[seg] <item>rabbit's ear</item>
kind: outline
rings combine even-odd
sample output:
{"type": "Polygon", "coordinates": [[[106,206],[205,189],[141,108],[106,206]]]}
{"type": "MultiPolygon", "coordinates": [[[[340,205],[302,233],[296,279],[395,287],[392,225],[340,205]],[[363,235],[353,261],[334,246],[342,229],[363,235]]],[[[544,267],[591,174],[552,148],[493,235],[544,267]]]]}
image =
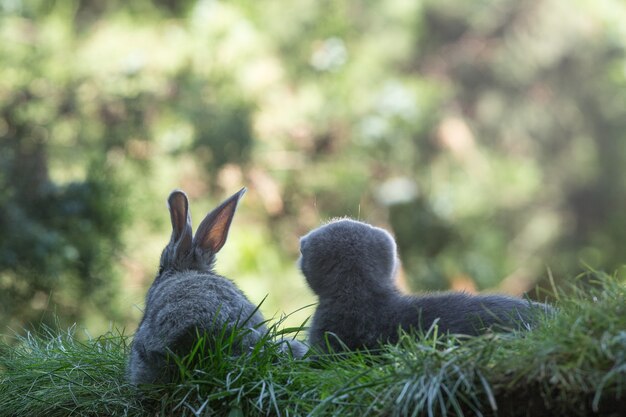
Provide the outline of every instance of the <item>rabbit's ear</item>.
{"type": "Polygon", "coordinates": [[[170,245],[173,248],[177,258],[189,252],[192,242],[192,233],[191,218],[189,212],[189,206],[186,194],[180,190],[175,190],[169,195],[168,202],[172,226],[172,233],[170,245]]]}
{"type": "Polygon", "coordinates": [[[222,247],[226,241],[229,229],[231,223],[239,200],[246,191],[245,187],[230,197],[208,214],[199,226],[194,237],[193,242],[194,248],[198,248],[204,253],[213,255],[218,252],[222,247]]]}

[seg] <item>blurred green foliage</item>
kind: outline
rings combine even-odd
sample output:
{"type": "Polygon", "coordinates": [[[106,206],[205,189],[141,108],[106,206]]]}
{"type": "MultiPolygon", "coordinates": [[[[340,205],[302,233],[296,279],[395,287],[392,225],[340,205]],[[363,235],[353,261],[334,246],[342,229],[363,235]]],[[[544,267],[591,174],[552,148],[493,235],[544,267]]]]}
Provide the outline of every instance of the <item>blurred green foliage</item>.
{"type": "Polygon", "coordinates": [[[217,269],[237,282],[258,302],[268,292],[267,313],[293,310],[313,300],[295,266],[299,236],[332,216],[352,216],[389,228],[396,234],[406,283],[414,290],[455,288],[494,289],[519,294],[541,283],[550,268],[557,280],[576,274],[586,265],[610,271],[620,268],[626,258],[626,29],[626,7],[621,1],[547,0],[473,2],[461,0],[219,1],[40,1],[0,0],[0,323],[17,327],[46,317],[43,312],[53,309],[68,322],[98,320],[133,321],[140,312],[134,310],[152,279],[159,252],[167,240],[169,225],[163,201],[172,188],[183,188],[189,193],[195,218],[243,184],[250,188],[217,269]]]}

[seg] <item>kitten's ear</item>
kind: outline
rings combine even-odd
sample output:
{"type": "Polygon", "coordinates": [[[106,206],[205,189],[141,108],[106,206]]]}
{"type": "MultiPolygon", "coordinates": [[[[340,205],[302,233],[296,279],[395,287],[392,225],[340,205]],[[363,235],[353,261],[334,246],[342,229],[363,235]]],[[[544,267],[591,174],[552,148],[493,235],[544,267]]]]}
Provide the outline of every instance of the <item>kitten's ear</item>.
{"type": "Polygon", "coordinates": [[[168,205],[172,227],[172,234],[169,246],[177,259],[188,253],[191,247],[192,239],[192,228],[188,200],[186,194],[180,190],[175,190],[170,195],[168,199],[168,205]]]}
{"type": "Polygon", "coordinates": [[[200,249],[203,254],[208,255],[212,255],[218,252],[222,248],[226,241],[228,233],[238,202],[246,191],[245,187],[230,197],[209,213],[200,224],[193,240],[193,247],[200,249]]]}

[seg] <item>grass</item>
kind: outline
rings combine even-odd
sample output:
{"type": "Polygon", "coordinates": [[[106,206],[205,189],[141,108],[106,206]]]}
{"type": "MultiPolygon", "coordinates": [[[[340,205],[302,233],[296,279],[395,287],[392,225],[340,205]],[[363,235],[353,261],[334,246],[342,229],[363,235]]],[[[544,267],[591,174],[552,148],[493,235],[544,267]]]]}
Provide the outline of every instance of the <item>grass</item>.
{"type": "Polygon", "coordinates": [[[436,334],[436,328],[418,338],[406,333],[396,345],[382,347],[379,352],[361,352],[337,355],[318,355],[305,360],[294,360],[269,339],[278,333],[277,326],[272,327],[267,339],[260,342],[250,354],[237,357],[229,354],[231,340],[227,337],[208,348],[202,339],[188,356],[177,359],[180,376],[177,382],[164,386],[146,388],[138,392],[126,383],[124,375],[129,338],[120,332],[113,332],[95,339],[80,341],[73,329],[63,332],[45,330],[40,334],[17,337],[14,344],[0,346],[0,416],[156,416],[161,415],[206,416],[462,416],[589,415],[618,416],[626,409],[626,287],[613,277],[597,274],[559,298],[557,315],[543,318],[537,329],[527,333],[491,334],[462,341],[436,334]]]}

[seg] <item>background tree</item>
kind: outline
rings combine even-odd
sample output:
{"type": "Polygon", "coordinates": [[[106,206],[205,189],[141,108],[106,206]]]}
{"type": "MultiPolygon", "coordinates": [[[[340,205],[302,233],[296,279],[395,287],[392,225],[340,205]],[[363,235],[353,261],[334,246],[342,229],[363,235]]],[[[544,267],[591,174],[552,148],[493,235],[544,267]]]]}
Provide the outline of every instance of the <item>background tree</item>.
{"type": "MultiPolygon", "coordinates": [[[[162,203],[172,188],[185,188],[200,212],[244,184],[250,188],[219,262],[219,271],[234,278],[256,302],[270,294],[263,308],[266,316],[307,305],[313,299],[296,267],[298,237],[330,217],[349,215],[392,229],[398,241],[406,284],[414,290],[455,288],[494,289],[518,294],[532,289],[550,270],[562,281],[584,270],[584,264],[612,272],[625,262],[626,136],[625,6],[618,0],[597,2],[556,0],[469,2],[460,0],[388,1],[156,1],[134,1],[0,2],[0,233],[0,322],[18,328],[52,310],[67,322],[79,321],[98,331],[111,321],[134,324],[145,289],[153,277],[156,259],[168,235],[168,219],[162,203]]],[[[296,323],[311,313],[304,310],[289,319],[296,323]]]]}

